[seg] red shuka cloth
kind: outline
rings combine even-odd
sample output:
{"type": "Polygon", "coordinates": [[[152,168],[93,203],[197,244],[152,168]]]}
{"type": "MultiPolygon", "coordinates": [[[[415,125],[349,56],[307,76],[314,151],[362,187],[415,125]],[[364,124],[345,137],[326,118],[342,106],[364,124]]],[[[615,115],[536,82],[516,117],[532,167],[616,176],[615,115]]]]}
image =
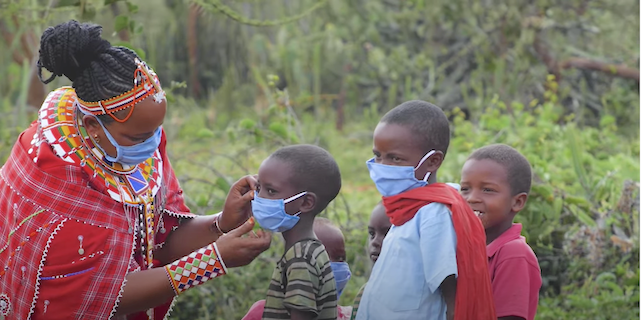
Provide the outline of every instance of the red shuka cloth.
{"type": "Polygon", "coordinates": [[[467,320],[472,319],[483,320],[496,319],[495,309],[487,263],[485,231],[481,223],[464,199],[460,195],[457,190],[443,183],[435,183],[427,186],[418,188],[390,197],[383,197],[383,203],[393,225],[400,226],[412,219],[420,208],[433,202],[441,203],[447,206],[451,211],[452,220],[457,239],[456,248],[456,256],[458,273],[454,316],[454,320],[467,320]]]}
{"type": "MultiPolygon", "coordinates": [[[[126,215],[135,220],[134,212],[127,213],[120,202],[116,202],[102,190],[96,190],[91,184],[94,180],[77,164],[66,161],[55,155],[51,146],[45,142],[36,147],[29,140],[38,138],[36,120],[19,138],[6,162],[0,169],[0,318],[11,319],[112,319],[127,274],[141,267],[139,253],[134,258],[134,234],[129,228],[126,215]],[[80,242],[79,235],[83,235],[82,246],[84,253],[79,254],[80,242]]],[[[161,226],[160,217],[167,232],[155,232],[155,245],[162,245],[180,219],[193,217],[185,205],[182,190],[166,155],[166,139],[164,131],[159,149],[162,158],[162,187],[157,196],[165,201],[161,214],[155,216],[154,226],[161,226]]],[[[64,88],[51,92],[41,109],[41,113],[67,101],[64,88]]],[[[154,308],[154,320],[164,319],[174,299],[154,308]]],[[[148,319],[145,311],[126,316],[128,320],[148,319]]]]}

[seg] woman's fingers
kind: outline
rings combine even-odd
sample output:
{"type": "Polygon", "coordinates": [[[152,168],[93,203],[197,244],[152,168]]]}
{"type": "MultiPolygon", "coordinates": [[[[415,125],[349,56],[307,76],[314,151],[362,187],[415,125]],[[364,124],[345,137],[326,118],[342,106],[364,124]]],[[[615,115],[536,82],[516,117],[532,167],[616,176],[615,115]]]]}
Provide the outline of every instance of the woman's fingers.
{"type": "Polygon", "coordinates": [[[245,176],[237,181],[230,189],[225,202],[223,212],[221,219],[221,224],[226,228],[225,231],[232,229],[234,229],[239,226],[248,219],[251,214],[251,207],[250,203],[254,196],[254,193],[257,186],[257,182],[255,178],[251,176],[245,176]]]}
{"type": "Polygon", "coordinates": [[[239,227],[227,233],[225,236],[240,238],[243,235],[247,233],[253,229],[254,223],[253,219],[250,219],[244,223],[239,227]]]}
{"type": "Polygon", "coordinates": [[[259,230],[255,232],[253,230],[254,223],[253,219],[250,219],[239,227],[219,238],[216,242],[221,256],[223,260],[228,267],[237,267],[246,265],[250,263],[261,253],[268,249],[271,243],[271,234],[259,230]],[[248,233],[248,236],[243,236],[248,233]]]}
{"type": "Polygon", "coordinates": [[[242,201],[246,204],[250,203],[254,198],[254,194],[255,192],[254,190],[250,190],[250,191],[244,194],[241,198],[242,201]]]}
{"type": "Polygon", "coordinates": [[[255,176],[247,175],[238,180],[232,187],[232,190],[236,190],[239,194],[243,195],[252,190],[256,190],[257,186],[257,176],[255,176]]]}

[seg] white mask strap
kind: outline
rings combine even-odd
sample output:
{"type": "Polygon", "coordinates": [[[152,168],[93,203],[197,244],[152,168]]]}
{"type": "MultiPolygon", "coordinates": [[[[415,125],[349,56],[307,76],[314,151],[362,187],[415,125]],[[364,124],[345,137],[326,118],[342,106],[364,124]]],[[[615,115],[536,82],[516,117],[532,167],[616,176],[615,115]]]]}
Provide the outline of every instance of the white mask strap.
{"type": "MultiPolygon", "coordinates": [[[[431,156],[436,152],[436,150],[432,150],[426,154],[419,162],[418,164],[414,169],[414,171],[418,170],[423,163],[431,156]]],[[[427,182],[428,179],[431,173],[432,172],[427,172],[424,178],[423,177],[423,181],[427,182]]]]}
{"type": "Polygon", "coordinates": [[[435,150],[433,150],[429,152],[419,161],[418,165],[414,168],[414,171],[418,170],[418,169],[429,157],[435,153],[435,150]]]}
{"type": "Polygon", "coordinates": [[[307,194],[307,192],[302,192],[298,194],[286,199],[284,199],[284,202],[285,204],[295,200],[307,194]]]}

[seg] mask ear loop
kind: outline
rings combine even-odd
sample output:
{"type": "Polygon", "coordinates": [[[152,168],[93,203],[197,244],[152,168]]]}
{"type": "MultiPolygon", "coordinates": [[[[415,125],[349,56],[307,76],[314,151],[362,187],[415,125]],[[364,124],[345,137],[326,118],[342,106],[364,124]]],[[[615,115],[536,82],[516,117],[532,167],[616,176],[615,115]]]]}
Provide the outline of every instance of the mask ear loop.
{"type": "MultiPolygon", "coordinates": [[[[308,193],[305,191],[291,197],[283,200],[283,203],[286,204],[297,199],[302,197],[306,195],[308,193]]],[[[299,216],[301,213],[301,211],[300,211],[293,215],[294,216],[299,216]]]]}
{"type": "MultiPolygon", "coordinates": [[[[418,170],[423,163],[431,156],[436,152],[436,150],[432,150],[429,152],[420,160],[418,164],[414,169],[414,171],[418,170]]],[[[427,172],[423,179],[423,181],[427,182],[428,179],[431,173],[432,172],[427,172]]]]}
{"type": "Polygon", "coordinates": [[[284,202],[285,204],[295,200],[307,194],[307,192],[305,191],[286,199],[284,199],[284,202]]]}

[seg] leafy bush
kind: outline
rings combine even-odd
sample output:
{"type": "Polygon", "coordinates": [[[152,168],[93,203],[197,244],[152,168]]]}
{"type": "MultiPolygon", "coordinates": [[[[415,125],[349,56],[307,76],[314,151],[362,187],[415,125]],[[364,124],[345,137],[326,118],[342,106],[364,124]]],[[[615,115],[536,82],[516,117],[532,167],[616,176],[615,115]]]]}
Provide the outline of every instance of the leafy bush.
{"type": "MultiPolygon", "coordinates": [[[[624,0],[614,3],[577,0],[515,1],[508,4],[486,0],[468,3],[463,1],[330,0],[299,21],[275,27],[257,28],[229,22],[224,14],[210,11],[209,0],[149,0],[143,11],[131,0],[52,1],[46,7],[33,0],[10,1],[0,12],[3,47],[0,57],[0,163],[6,159],[19,132],[36,118],[36,111],[27,106],[34,72],[30,54],[20,51],[27,34],[38,35],[48,26],[72,17],[104,24],[107,39],[134,48],[157,70],[169,93],[169,113],[164,124],[169,140],[169,156],[185,191],[187,204],[197,214],[212,214],[221,209],[228,188],[240,175],[255,173],[262,160],[279,146],[294,143],[315,143],[331,151],[339,164],[345,181],[341,193],[324,214],[341,226],[347,240],[347,254],[353,275],[339,304],[350,305],[358,289],[368,280],[371,264],[365,250],[369,213],[380,198],[363,163],[371,156],[371,133],[382,114],[398,103],[411,99],[426,99],[446,108],[452,124],[451,146],[438,180],[458,182],[461,167],[472,150],[491,143],[506,143],[523,152],[534,168],[534,183],[526,209],[515,218],[525,226],[523,232],[539,259],[544,280],[537,319],[633,319],[639,316],[639,83],[592,70],[550,70],[565,58],[583,58],[606,63],[613,69],[620,64],[638,67],[638,1],[624,0]],[[542,42],[558,60],[549,64],[541,58],[542,42]],[[550,72],[564,78],[559,82],[550,72]]],[[[232,270],[228,275],[183,294],[176,305],[174,319],[240,319],[253,302],[264,297],[274,263],[282,253],[283,241],[276,235],[272,247],[249,266],[232,270]]],[[[320,1],[304,0],[275,5],[262,0],[244,4],[226,1],[233,10],[279,20],[304,12],[320,1]]],[[[69,84],[65,79],[57,79],[48,88],[69,84]]]]}

